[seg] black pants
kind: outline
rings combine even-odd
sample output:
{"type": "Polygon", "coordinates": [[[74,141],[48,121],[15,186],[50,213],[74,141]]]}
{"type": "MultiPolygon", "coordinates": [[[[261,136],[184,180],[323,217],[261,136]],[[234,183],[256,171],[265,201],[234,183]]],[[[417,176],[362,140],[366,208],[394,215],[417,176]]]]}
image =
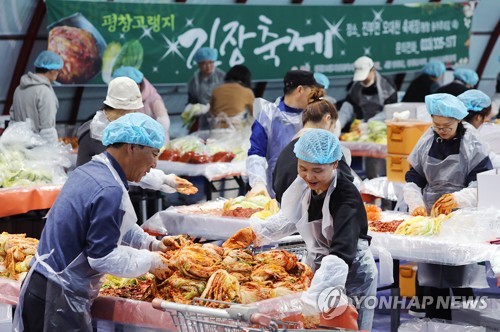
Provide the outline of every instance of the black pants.
{"type": "Polygon", "coordinates": [[[441,301],[441,306],[438,306],[438,299],[440,296],[443,300],[450,296],[450,289],[454,297],[460,297],[463,299],[472,300],[474,296],[472,288],[451,288],[453,289],[446,288],[422,287],[424,295],[432,297],[432,304],[425,306],[426,314],[426,318],[436,318],[448,320],[452,320],[451,308],[447,305],[444,309],[441,301]]]}
{"type": "Polygon", "coordinates": [[[39,332],[43,331],[44,323],[46,299],[47,279],[41,274],[34,271],[29,280],[23,301],[22,318],[25,332],[39,332]]]}

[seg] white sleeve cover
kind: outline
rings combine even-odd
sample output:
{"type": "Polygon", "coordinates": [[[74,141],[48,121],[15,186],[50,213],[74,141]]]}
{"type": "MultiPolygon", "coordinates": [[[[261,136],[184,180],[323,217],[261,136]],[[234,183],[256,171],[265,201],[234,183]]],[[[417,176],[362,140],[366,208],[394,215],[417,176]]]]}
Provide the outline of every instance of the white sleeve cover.
{"type": "Polygon", "coordinates": [[[154,268],[157,263],[158,254],[145,250],[140,250],[126,246],[120,245],[104,257],[95,259],[88,257],[89,264],[91,268],[101,273],[105,273],[120,277],[128,278],[141,276],[154,268]]]}
{"type": "Polygon", "coordinates": [[[458,204],[458,208],[478,207],[477,206],[477,181],[474,181],[470,183],[468,187],[461,190],[457,192],[453,193],[454,200],[458,204]]]}
{"type": "Polygon", "coordinates": [[[163,183],[163,176],[165,175],[163,171],[158,169],[152,169],[142,177],[140,181],[136,183],[132,182],[131,183],[139,186],[144,189],[146,189],[159,190],[161,186],[163,183]]]}
{"type": "Polygon", "coordinates": [[[268,166],[266,158],[261,156],[256,155],[252,155],[247,157],[246,162],[246,167],[250,186],[253,187],[258,183],[262,183],[267,186],[267,175],[266,171],[268,166]]]}
{"type": "Polygon", "coordinates": [[[124,245],[139,249],[149,249],[151,244],[157,241],[154,237],[145,232],[138,224],[134,224],[130,230],[123,236],[122,241],[122,245],[124,245]]]}
{"type": "Polygon", "coordinates": [[[57,130],[54,128],[44,128],[46,129],[41,129],[39,133],[41,137],[45,139],[48,143],[57,143],[58,141],[58,137],[57,130]]]}
{"type": "Polygon", "coordinates": [[[410,213],[416,208],[420,206],[425,206],[424,202],[421,188],[416,185],[416,184],[412,182],[409,182],[404,185],[403,190],[403,196],[404,200],[408,206],[409,207],[409,211],[410,213]]]}
{"type": "Polygon", "coordinates": [[[322,259],[320,268],[315,273],[308,290],[302,294],[301,301],[311,307],[315,308],[320,312],[318,306],[320,294],[328,288],[337,287],[345,287],[346,282],[349,269],[344,260],[335,255],[327,255],[322,259]]]}
{"type": "Polygon", "coordinates": [[[490,152],[489,157],[492,163],[494,169],[495,168],[500,168],[500,154],[494,153],[495,152],[490,152]]]}
{"type": "Polygon", "coordinates": [[[265,245],[297,232],[297,229],[294,221],[288,220],[280,210],[278,213],[270,217],[266,220],[255,219],[251,219],[250,224],[256,235],[257,239],[257,243],[260,245],[265,245]]]}

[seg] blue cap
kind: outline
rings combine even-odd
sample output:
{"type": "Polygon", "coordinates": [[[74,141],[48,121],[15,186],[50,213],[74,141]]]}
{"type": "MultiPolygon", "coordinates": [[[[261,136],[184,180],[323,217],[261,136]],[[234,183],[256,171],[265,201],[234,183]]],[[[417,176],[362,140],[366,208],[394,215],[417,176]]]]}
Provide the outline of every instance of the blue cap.
{"type": "Polygon", "coordinates": [[[422,72],[430,76],[435,77],[439,77],[445,73],[446,69],[446,68],[443,62],[439,61],[430,61],[422,68],[422,72]]]}
{"type": "Polygon", "coordinates": [[[342,155],[341,147],[339,141],[335,135],[328,131],[323,129],[309,129],[301,136],[294,146],[294,152],[297,158],[307,162],[318,164],[329,164],[341,159],[342,155]]]}
{"type": "Polygon", "coordinates": [[[454,77],[459,80],[471,86],[475,86],[478,82],[479,78],[476,72],[470,69],[462,68],[454,70],[454,77]]]}
{"type": "Polygon", "coordinates": [[[137,69],[137,68],[129,66],[122,66],[114,71],[112,75],[112,78],[123,77],[127,77],[133,80],[138,84],[140,84],[143,80],[144,76],[142,72],[137,69]]]}
{"type": "Polygon", "coordinates": [[[37,57],[33,65],[37,68],[42,68],[48,70],[59,70],[63,68],[64,62],[62,58],[57,54],[51,51],[42,51],[37,57]]]}
{"type": "Polygon", "coordinates": [[[195,62],[199,64],[200,63],[206,61],[216,61],[218,57],[218,53],[216,49],[208,47],[203,47],[199,49],[198,49],[194,56],[194,58],[195,62]]]}
{"type": "Polygon", "coordinates": [[[104,129],[103,134],[102,142],[105,147],[115,143],[124,143],[141,145],[159,149],[163,147],[165,140],[165,131],[161,124],[149,116],[142,113],[129,113],[112,122],[104,129]]]}
{"type": "Polygon", "coordinates": [[[479,90],[474,89],[470,89],[461,94],[456,97],[461,100],[469,112],[470,111],[474,111],[479,112],[491,105],[491,100],[488,95],[483,92],[479,90]]]}
{"type": "Polygon", "coordinates": [[[428,111],[431,115],[447,117],[456,119],[461,120],[467,116],[468,114],[467,110],[464,104],[456,97],[452,95],[444,93],[438,93],[425,96],[425,103],[428,111]]]}
{"type": "Polygon", "coordinates": [[[321,73],[317,72],[314,73],[314,78],[317,83],[321,85],[322,85],[325,90],[328,89],[330,83],[329,80],[327,76],[321,73]]]}

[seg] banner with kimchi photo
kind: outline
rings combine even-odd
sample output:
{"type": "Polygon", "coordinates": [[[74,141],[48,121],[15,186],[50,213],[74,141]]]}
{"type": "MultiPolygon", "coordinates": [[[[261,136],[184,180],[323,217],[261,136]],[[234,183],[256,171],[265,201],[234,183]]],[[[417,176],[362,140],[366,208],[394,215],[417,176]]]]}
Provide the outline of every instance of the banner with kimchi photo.
{"type": "Polygon", "coordinates": [[[216,48],[219,54],[217,65],[224,71],[237,64],[245,64],[252,72],[254,80],[281,80],[286,70],[303,69],[322,72],[328,76],[351,76],[353,71],[352,62],[363,54],[373,58],[379,70],[384,73],[418,70],[430,60],[441,60],[450,65],[467,63],[470,31],[475,2],[449,3],[428,3],[381,6],[320,6],[288,5],[284,6],[163,4],[156,3],[71,1],[67,0],[46,0],[48,15],[48,48],[60,54],[65,59],[65,66],[58,80],[62,84],[103,84],[109,81],[114,70],[121,66],[132,66],[140,69],[152,83],[181,84],[189,80],[197,68],[193,58],[199,47],[208,46],[216,48]]]}

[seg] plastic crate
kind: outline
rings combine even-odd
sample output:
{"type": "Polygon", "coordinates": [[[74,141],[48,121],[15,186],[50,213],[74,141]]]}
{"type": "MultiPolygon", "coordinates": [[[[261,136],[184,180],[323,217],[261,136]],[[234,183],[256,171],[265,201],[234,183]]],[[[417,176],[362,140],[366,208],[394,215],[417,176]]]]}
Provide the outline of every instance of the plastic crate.
{"type": "Polygon", "coordinates": [[[406,172],[410,170],[410,165],[407,160],[407,155],[389,155],[386,157],[386,161],[387,180],[394,182],[405,182],[405,176],[406,172]]]}
{"type": "Polygon", "coordinates": [[[400,266],[399,270],[400,284],[400,295],[407,297],[412,297],[416,295],[416,282],[417,268],[416,264],[405,264],[400,266]]]}
{"type": "Polygon", "coordinates": [[[429,127],[431,123],[421,122],[413,122],[409,121],[407,122],[387,122],[387,150],[388,154],[392,154],[409,155],[422,135],[429,127]]]}

